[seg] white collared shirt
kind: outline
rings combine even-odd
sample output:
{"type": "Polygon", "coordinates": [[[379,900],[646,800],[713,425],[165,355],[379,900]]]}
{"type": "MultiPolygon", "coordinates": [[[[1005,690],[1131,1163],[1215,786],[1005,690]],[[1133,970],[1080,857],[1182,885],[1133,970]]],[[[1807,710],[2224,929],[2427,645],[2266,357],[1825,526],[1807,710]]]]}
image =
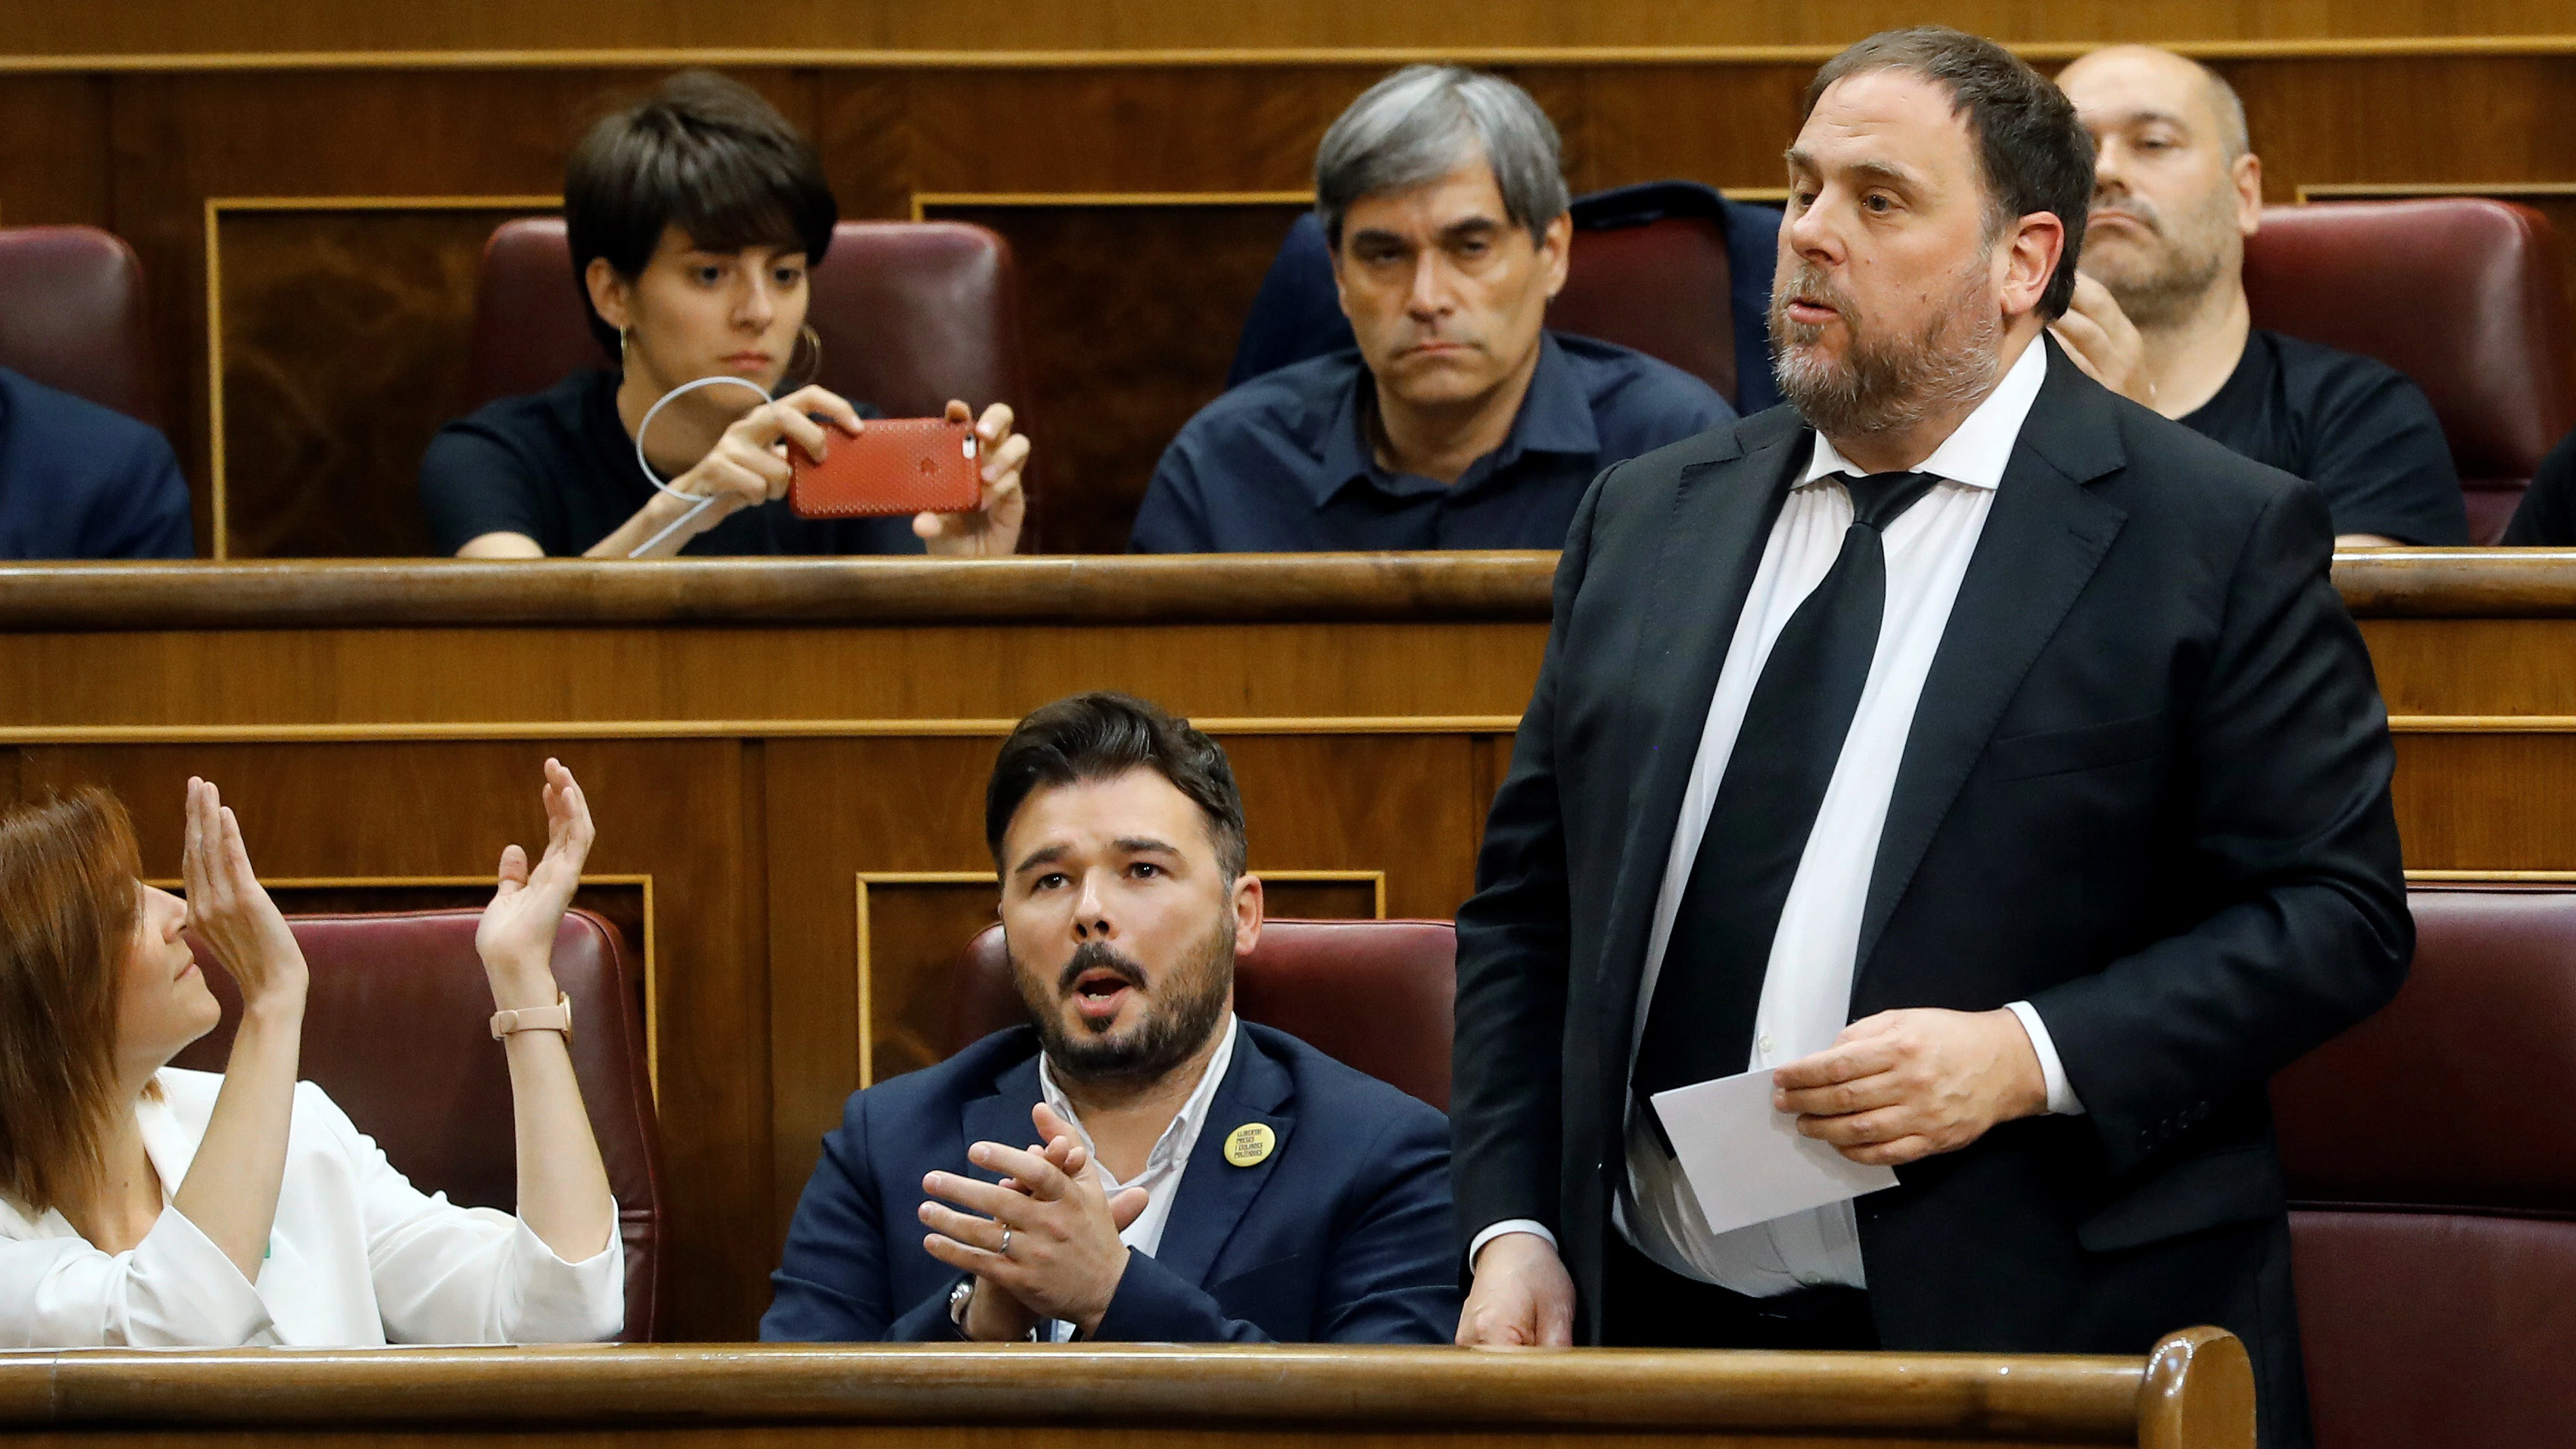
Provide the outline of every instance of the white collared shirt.
{"type": "MultiPolygon", "coordinates": [[[[1749,1070],[1773,1068],[1827,1048],[1847,1023],[1860,928],[1875,858],[1917,702],[2024,421],[2046,376],[2046,348],[2034,338],[1988,396],[1916,470],[1943,480],[1885,529],[1886,591],[1880,637],[1863,693],[1783,907],[1758,1004],[1749,1070]]],[[[1746,709],[1769,652],[1796,609],[1830,571],[1854,515],[1848,491],[1833,480],[1861,473],[1819,432],[1806,470],[1774,523],[1721,670],[1679,813],[1651,923],[1630,1046],[1633,1061],[1680,904],[1746,709]]],[[[1617,1226],[1642,1252],[1671,1271],[1755,1297],[1826,1284],[1866,1287],[1853,1208],[1846,1202],[1721,1234],[1709,1232],[1689,1185],[1632,1103],[1626,1130],[1627,1189],[1614,1209],[1617,1226]]],[[[2043,1063],[2052,1110],[2079,1110],[2039,1017],[2024,1003],[2013,1003],[2043,1063]]],[[[1473,1249],[1503,1231],[1546,1231],[1535,1223],[1513,1220],[1484,1229],[1473,1249]]]]}
{"type": "Polygon", "coordinates": [[[516,1216],[487,1208],[462,1208],[416,1189],[316,1084],[295,1087],[279,1197],[266,1257],[253,1281],[170,1202],[201,1144],[222,1080],[221,1075],[165,1068],[136,1110],[146,1152],[163,1186],[163,1211],[138,1245],[113,1256],[83,1239],[57,1209],[35,1216],[0,1198],[0,1348],[311,1346],[582,1341],[612,1337],[623,1325],[625,1250],[613,1227],[604,1250],[579,1264],[565,1263],[516,1216]]]}
{"type": "MultiPolygon", "coordinates": [[[[1141,1172],[1131,1181],[1119,1182],[1099,1159],[1093,1139],[1055,1079],[1050,1063],[1041,1052],[1039,1071],[1042,1098],[1053,1111],[1070,1125],[1098,1170],[1106,1193],[1111,1196],[1134,1186],[1148,1192],[1147,1207],[1120,1235],[1123,1244],[1148,1256],[1156,1256],[1193,1151],[1205,1125],[1215,1095],[1230,1068],[1240,1028],[1230,1011],[1220,1029],[1221,1037],[1193,1091],[1157,1139],[1141,1172]]],[[[1053,1340],[1068,1341],[1073,1331],[1073,1324],[1050,1320],[1053,1340]]]]}

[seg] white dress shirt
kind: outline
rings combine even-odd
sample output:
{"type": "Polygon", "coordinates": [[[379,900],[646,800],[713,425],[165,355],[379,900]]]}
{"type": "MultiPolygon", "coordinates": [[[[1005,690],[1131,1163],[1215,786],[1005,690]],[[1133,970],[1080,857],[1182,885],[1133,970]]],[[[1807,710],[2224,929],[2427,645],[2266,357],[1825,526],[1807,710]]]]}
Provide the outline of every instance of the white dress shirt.
{"type": "MultiPolygon", "coordinates": [[[[1942,480],[1885,529],[1886,591],[1881,631],[1864,691],[1783,906],[1759,1000],[1749,1070],[1773,1068],[1827,1048],[1848,1021],[1859,934],[1875,857],[1917,703],[2023,422],[2046,376],[2046,349],[2034,340],[2008,370],[1996,388],[1916,470],[1942,480]]],[[[1779,634],[1838,557],[1854,511],[1839,477],[1864,473],[1817,433],[1810,461],[1775,522],[1721,670],[1680,809],[1650,927],[1630,1048],[1633,1061],[1678,910],[1755,684],[1779,634]]],[[[1668,1270],[1754,1297],[1826,1284],[1866,1287],[1852,1206],[1848,1201],[1718,1235],[1709,1230],[1686,1180],[1632,1102],[1626,1129],[1627,1186],[1613,1210],[1616,1225],[1641,1251],[1668,1270]]],[[[2045,1029],[2027,1003],[2013,1003],[2042,1061],[2052,1110],[2078,1110],[2045,1029]]],[[[1473,1250],[1504,1231],[1547,1232],[1533,1221],[1495,1223],[1477,1236],[1473,1250]]]]}
{"type": "MultiPolygon", "coordinates": [[[[1093,1140],[1055,1078],[1043,1052],[1038,1070],[1043,1101],[1071,1126],[1098,1170],[1106,1195],[1113,1196],[1131,1187],[1143,1188],[1149,1194],[1146,1208],[1120,1235],[1123,1244],[1149,1257],[1156,1256],[1192,1154],[1206,1122],[1215,1095],[1230,1067],[1240,1029],[1230,1011],[1220,1029],[1222,1035],[1197,1084],[1155,1143],[1141,1172],[1131,1181],[1119,1182],[1099,1159],[1093,1140]]],[[[1049,1334],[1055,1342],[1069,1341],[1075,1325],[1059,1320],[1049,1320],[1049,1334]]]]}
{"type": "Polygon", "coordinates": [[[254,1282],[170,1202],[202,1141],[222,1076],[165,1068],[137,1110],[146,1152],[163,1186],[163,1211],[139,1244],[113,1256],[88,1243],[56,1209],[35,1217],[0,1197],[0,1348],[306,1346],[584,1341],[613,1337],[622,1327],[624,1250],[613,1226],[605,1249],[580,1264],[565,1263],[514,1214],[450,1205],[442,1194],[420,1194],[315,1083],[295,1088],[280,1195],[265,1259],[254,1282]]]}

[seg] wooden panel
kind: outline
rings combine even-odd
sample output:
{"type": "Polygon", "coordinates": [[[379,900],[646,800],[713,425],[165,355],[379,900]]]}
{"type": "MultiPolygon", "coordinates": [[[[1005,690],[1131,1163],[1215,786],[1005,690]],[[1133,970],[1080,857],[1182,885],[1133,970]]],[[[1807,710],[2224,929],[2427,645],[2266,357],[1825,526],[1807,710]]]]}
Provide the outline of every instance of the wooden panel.
{"type": "Polygon", "coordinates": [[[1258,286],[1304,203],[1254,202],[1227,205],[1059,203],[996,205],[944,200],[923,208],[925,216],[985,225],[1009,239],[1020,271],[1030,407],[1047,451],[1040,538],[1046,551],[1058,553],[1124,552],[1132,521],[1161,454],[1183,425],[1223,390],[1236,343],[1258,286]]]}
{"type": "MultiPolygon", "coordinates": [[[[178,0],[121,0],[86,12],[28,3],[14,8],[12,49],[28,53],[166,55],[175,52],[570,50],[673,47],[896,48],[971,55],[975,49],[1107,51],[1174,48],[1411,47],[1448,51],[1507,47],[1842,44],[1879,29],[1921,21],[1922,7],[1884,0],[1820,7],[1781,0],[1678,6],[1656,0],[1596,0],[1577,6],[1538,0],[1426,0],[1393,6],[1362,0],[1312,0],[1292,6],[1214,5],[1183,0],[960,0],[928,10],[896,0],[789,0],[735,13],[637,0],[533,0],[503,8],[457,0],[369,8],[268,0],[215,9],[178,0]]],[[[2280,38],[2539,34],[2566,30],[2566,11],[2551,0],[2266,0],[2168,0],[2147,6],[2094,0],[2035,6],[2016,0],[1959,0],[1941,9],[1944,22],[2014,40],[2272,40],[2280,38]]]]}
{"type": "Polygon", "coordinates": [[[13,144],[7,166],[0,166],[0,226],[16,227],[67,224],[109,226],[107,137],[109,81],[99,76],[63,75],[14,79],[0,85],[0,136],[44,139],[42,144],[13,144]]]}
{"type": "Polygon", "coordinates": [[[531,210],[395,202],[352,209],[222,209],[214,219],[218,263],[213,283],[221,320],[226,557],[420,556],[432,552],[416,494],[416,470],[433,432],[460,410],[481,250],[495,226],[531,210]]]}
{"type": "Polygon", "coordinates": [[[2301,186],[2314,184],[2576,180],[2576,153],[2554,139],[2576,85],[2576,55],[2511,57],[2406,56],[2228,61],[2218,65],[2245,101],[2250,134],[2264,160],[2266,199],[2289,201],[2301,186]]]}
{"type": "Polygon", "coordinates": [[[2381,619],[2366,619],[2361,626],[2374,658],[2383,695],[2392,716],[2576,716],[2576,621],[2553,619],[2381,619]]]}
{"type": "Polygon", "coordinates": [[[2576,870],[2576,833],[2569,830],[2567,802],[2576,798],[2576,733],[2403,734],[2398,736],[2397,817],[2409,868],[2484,871],[2576,870]]]}

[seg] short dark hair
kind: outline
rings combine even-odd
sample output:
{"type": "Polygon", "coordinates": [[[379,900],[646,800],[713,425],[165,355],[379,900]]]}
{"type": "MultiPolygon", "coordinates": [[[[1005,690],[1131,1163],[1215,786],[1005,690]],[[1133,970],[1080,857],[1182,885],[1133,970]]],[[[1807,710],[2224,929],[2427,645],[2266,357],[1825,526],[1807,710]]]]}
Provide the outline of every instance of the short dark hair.
{"type": "Polygon", "coordinates": [[[672,75],[645,101],[600,119],[579,141],[568,160],[564,189],[565,221],[576,281],[593,334],[613,354],[619,335],[592,309],[583,279],[593,258],[605,258],[623,277],[634,278],[651,259],[667,226],[677,226],[700,248],[725,252],[756,245],[802,248],[809,266],[823,260],[839,213],[816,151],[769,103],[749,87],[711,71],[691,70],[672,75]]]}
{"type": "Polygon", "coordinates": [[[2022,216],[2046,211],[2059,217],[2066,243],[2037,309],[2049,320],[2063,315],[2070,304],[2093,186],[2095,150],[2071,103],[2053,83],[1999,44],[1943,26],[1921,26],[1882,32],[1854,44],[1821,67],[1805,92],[1802,122],[1828,87],[1850,76],[1885,69],[1905,70],[1946,87],[1978,148],[1991,236],[2022,216]]]}
{"type": "Polygon", "coordinates": [[[1152,768],[1200,808],[1227,881],[1242,876],[1246,865],[1246,819],[1226,754],[1213,739],[1149,702],[1115,692],[1093,692],[1066,698],[1042,707],[1022,719],[1001,747],[987,791],[986,830],[989,850],[1004,873],[1003,838],[1008,825],[1026,798],[1038,788],[1114,779],[1140,768],[1152,768]]]}

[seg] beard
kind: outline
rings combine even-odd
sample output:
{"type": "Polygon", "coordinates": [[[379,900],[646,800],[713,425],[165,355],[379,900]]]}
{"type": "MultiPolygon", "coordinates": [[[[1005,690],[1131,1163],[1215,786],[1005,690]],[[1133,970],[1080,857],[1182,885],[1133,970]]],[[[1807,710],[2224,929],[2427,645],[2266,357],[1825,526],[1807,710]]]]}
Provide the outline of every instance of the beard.
{"type": "Polygon", "coordinates": [[[1998,370],[2002,324],[1986,282],[1987,256],[1983,255],[1959,277],[1948,304],[1914,336],[1882,336],[1851,299],[1809,261],[1776,279],[1769,320],[1773,367],[1782,392],[1807,422],[1829,437],[1868,436],[1903,430],[1957,404],[1976,400],[1992,387],[1998,370]],[[1813,351],[1823,326],[1795,322],[1786,314],[1789,300],[1800,295],[1820,299],[1838,311],[1851,340],[1847,356],[1836,361],[1813,351]]]}
{"type": "Polygon", "coordinates": [[[1013,953],[1011,963],[1014,983],[1034,1022],[1051,1065],[1059,1074],[1087,1083],[1133,1087],[1152,1082],[1185,1061],[1204,1044],[1224,1015],[1233,984],[1234,930],[1231,916],[1222,919],[1195,957],[1167,974],[1161,990],[1147,994],[1144,969],[1103,942],[1084,941],[1052,982],[1044,982],[1013,953]],[[1144,1003],[1145,1013],[1122,1034],[1112,1035],[1113,1025],[1069,1027],[1058,1007],[1062,998],[1085,973],[1097,970],[1116,974],[1144,1003]]]}
{"type": "Polygon", "coordinates": [[[2131,192],[2097,196],[2095,204],[2133,216],[2149,237],[2134,244],[2136,251],[2097,246],[2084,257],[2085,271],[2102,283],[2133,324],[2149,328],[2171,324],[2189,315],[2217,282],[2228,264],[2227,238],[2235,234],[2231,196],[2215,192],[2206,206],[2170,221],[2153,204],[2131,192]]]}

